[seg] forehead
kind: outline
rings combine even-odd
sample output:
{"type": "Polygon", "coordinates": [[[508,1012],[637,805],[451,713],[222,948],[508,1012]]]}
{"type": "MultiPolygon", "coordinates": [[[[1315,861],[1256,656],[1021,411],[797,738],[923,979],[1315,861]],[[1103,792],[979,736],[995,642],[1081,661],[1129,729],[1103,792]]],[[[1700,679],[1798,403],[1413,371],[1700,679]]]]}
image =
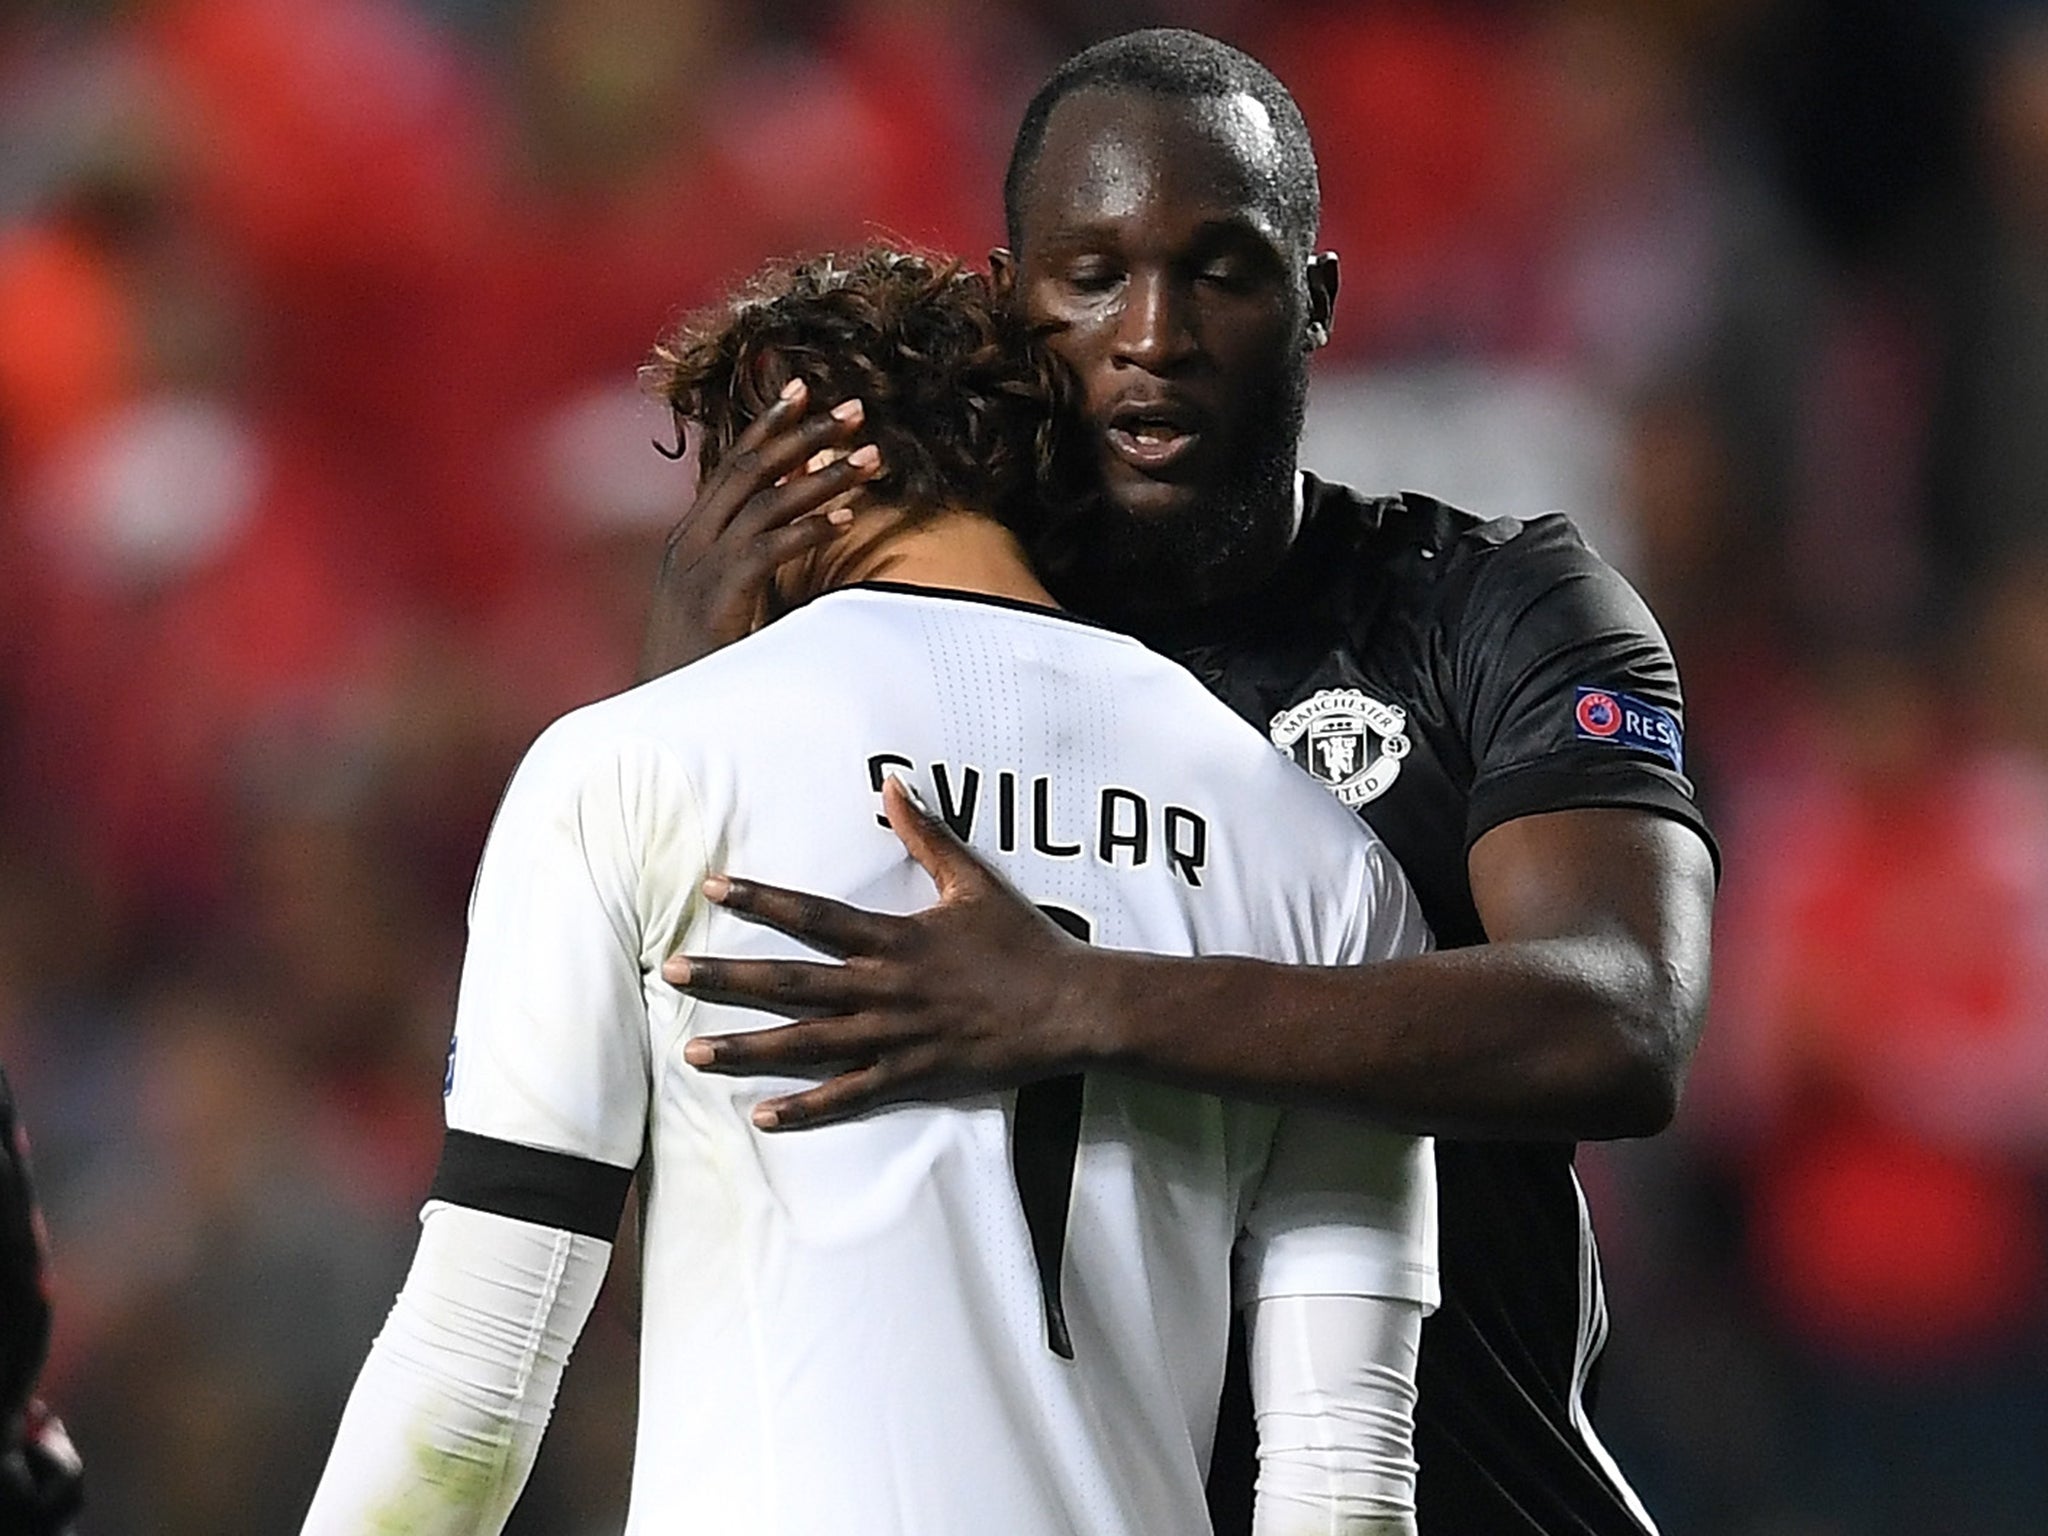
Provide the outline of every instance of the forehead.
{"type": "Polygon", "coordinates": [[[1245,219],[1278,243],[1285,235],[1280,192],[1282,161],[1278,137],[1268,110],[1249,92],[1187,100],[1136,89],[1084,89],[1060,101],[1052,112],[1022,203],[1023,234],[1027,242],[1071,226],[1232,218],[1245,219]]]}

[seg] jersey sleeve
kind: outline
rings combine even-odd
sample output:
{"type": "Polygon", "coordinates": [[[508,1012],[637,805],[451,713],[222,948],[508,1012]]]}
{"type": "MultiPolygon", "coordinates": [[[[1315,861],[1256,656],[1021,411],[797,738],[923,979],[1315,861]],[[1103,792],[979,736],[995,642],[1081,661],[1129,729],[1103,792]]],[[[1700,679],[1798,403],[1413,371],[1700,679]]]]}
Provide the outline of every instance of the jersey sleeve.
{"type": "Polygon", "coordinates": [[[1663,814],[1694,828],[1714,848],[1684,768],[1684,714],[1678,673],[1667,642],[1647,606],[1626,580],[1584,545],[1565,517],[1553,515],[1521,524],[1517,532],[1467,553],[1474,572],[1461,607],[1452,617],[1450,692],[1474,760],[1465,836],[1468,848],[1493,827],[1526,815],[1580,807],[1635,807],[1663,814]]]}
{"type": "MultiPolygon", "coordinates": [[[[1395,1131],[1346,1115],[1297,1108],[1278,1121],[1264,1171],[1252,1195],[1238,1252],[1238,1295],[1245,1302],[1295,1296],[1377,1297],[1417,1302],[1432,1310],[1439,1300],[1436,1182],[1432,1139],[1395,1131]]],[[[1353,863],[1350,919],[1334,952],[1318,957],[1333,965],[1374,963],[1424,953],[1433,943],[1409,880],[1377,837],[1365,840],[1353,863]]]]}
{"type": "Polygon", "coordinates": [[[645,987],[664,933],[676,932],[672,892],[693,892],[704,874],[702,845],[677,768],[656,745],[603,733],[584,711],[556,723],[534,745],[512,779],[486,843],[470,905],[469,930],[445,1085],[447,1135],[434,1198],[525,1220],[609,1238],[646,1133],[652,1053],[645,987]]]}
{"type": "Polygon", "coordinates": [[[1421,954],[1435,947],[1433,936],[1422,913],[1420,901],[1401,866],[1384,843],[1372,835],[1361,852],[1353,881],[1351,909],[1338,952],[1323,958],[1330,964],[1364,964],[1421,954]]]}
{"type": "Polygon", "coordinates": [[[1238,1251],[1237,1290],[1241,1303],[1293,1296],[1364,1296],[1413,1301],[1431,1310],[1439,1303],[1437,1209],[1432,1140],[1402,1133],[1325,1111],[1291,1110],[1279,1121],[1262,1179],[1253,1196],[1238,1251]]]}

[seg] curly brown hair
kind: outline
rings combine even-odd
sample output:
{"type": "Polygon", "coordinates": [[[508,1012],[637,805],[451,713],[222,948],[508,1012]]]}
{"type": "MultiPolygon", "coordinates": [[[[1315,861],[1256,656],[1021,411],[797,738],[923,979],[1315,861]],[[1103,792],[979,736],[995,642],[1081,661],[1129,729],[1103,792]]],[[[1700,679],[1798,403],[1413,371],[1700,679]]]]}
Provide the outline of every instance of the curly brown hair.
{"type": "Polygon", "coordinates": [[[866,488],[878,498],[918,515],[948,508],[991,514],[1028,541],[1037,529],[1056,473],[1055,422],[1063,377],[983,274],[922,255],[880,246],[766,266],[718,308],[692,316],[657,344],[642,376],[677,415],[700,425],[700,470],[708,475],[750,423],[772,405],[792,376],[806,380],[815,410],[857,397],[864,403],[863,438],[879,447],[885,471],[866,488]]]}

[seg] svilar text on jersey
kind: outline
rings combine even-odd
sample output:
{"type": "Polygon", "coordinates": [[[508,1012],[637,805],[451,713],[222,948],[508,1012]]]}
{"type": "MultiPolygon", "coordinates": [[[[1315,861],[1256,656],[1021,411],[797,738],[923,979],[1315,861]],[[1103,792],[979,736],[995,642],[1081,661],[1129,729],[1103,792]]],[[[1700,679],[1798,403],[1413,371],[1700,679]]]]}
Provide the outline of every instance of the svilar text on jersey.
{"type": "MultiPolygon", "coordinates": [[[[1109,784],[1086,790],[1046,775],[1005,768],[989,772],[974,764],[928,763],[921,774],[915,761],[895,752],[877,752],[866,759],[870,784],[877,796],[892,772],[918,791],[927,807],[964,841],[1005,853],[1030,852],[1051,859],[1093,858],[1108,867],[1139,868],[1160,859],[1190,887],[1201,887],[1209,845],[1209,822],[1199,813],[1182,806],[1157,803],[1137,790],[1109,784]]],[[[877,821],[886,827],[888,819],[878,811],[877,821]]]]}

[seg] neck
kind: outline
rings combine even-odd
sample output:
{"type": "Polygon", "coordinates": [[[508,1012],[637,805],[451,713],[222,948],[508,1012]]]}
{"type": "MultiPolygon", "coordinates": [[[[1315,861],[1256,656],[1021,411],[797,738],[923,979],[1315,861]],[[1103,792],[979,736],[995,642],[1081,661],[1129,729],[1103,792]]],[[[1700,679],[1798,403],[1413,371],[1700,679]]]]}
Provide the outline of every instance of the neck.
{"type": "Polygon", "coordinates": [[[805,585],[813,594],[867,580],[881,580],[1002,597],[1047,607],[1059,606],[1033,571],[1013,533],[987,516],[950,510],[912,520],[897,508],[875,507],[860,512],[850,530],[824,552],[805,585]]]}
{"type": "Polygon", "coordinates": [[[1265,590],[1287,564],[1301,533],[1305,507],[1299,472],[1289,472],[1284,487],[1254,498],[1217,500],[1182,518],[1180,526],[1138,526],[1132,518],[1117,524],[1109,514],[1080,559],[1069,557],[1054,560],[1061,598],[1075,611],[1144,637],[1203,628],[1224,611],[1264,601],[1265,590]]]}

